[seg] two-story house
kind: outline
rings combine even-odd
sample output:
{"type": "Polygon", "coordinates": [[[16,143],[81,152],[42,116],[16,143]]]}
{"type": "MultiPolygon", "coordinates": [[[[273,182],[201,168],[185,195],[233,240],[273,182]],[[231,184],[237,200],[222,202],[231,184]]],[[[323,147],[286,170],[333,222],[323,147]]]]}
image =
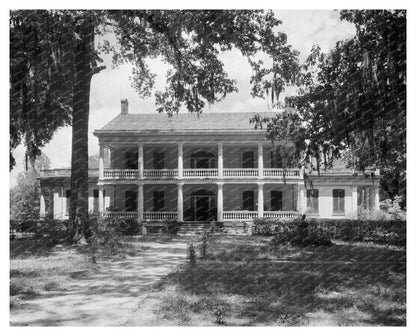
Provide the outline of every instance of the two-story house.
{"type": "MultiPolygon", "coordinates": [[[[89,211],[104,217],[136,218],[140,221],[153,221],[176,220],[180,222],[193,221],[221,221],[250,220],[263,217],[293,217],[306,212],[312,216],[327,218],[340,217],[356,217],[358,205],[370,209],[378,209],[380,176],[378,171],[357,174],[350,170],[335,170],[309,175],[310,183],[305,184],[302,167],[283,168],[283,163],[270,142],[266,141],[264,131],[255,129],[249,122],[254,113],[205,113],[200,115],[187,113],[181,113],[170,118],[163,114],[152,113],[140,114],[129,113],[127,100],[122,100],[120,114],[101,129],[94,132],[99,141],[99,169],[89,171],[89,211]]],[[[57,219],[68,219],[70,195],[70,169],[51,169],[43,172],[40,180],[42,192],[41,201],[41,216],[48,214],[57,219]]],[[[275,113],[263,113],[270,116],[275,113]]]]}

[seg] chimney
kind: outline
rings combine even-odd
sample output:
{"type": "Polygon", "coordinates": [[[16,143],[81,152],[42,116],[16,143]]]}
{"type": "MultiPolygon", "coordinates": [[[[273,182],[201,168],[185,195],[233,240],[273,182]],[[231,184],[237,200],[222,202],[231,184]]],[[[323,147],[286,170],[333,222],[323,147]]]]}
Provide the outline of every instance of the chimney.
{"type": "Polygon", "coordinates": [[[128,113],[128,99],[122,99],[121,102],[121,115],[127,115],[128,113]]]}

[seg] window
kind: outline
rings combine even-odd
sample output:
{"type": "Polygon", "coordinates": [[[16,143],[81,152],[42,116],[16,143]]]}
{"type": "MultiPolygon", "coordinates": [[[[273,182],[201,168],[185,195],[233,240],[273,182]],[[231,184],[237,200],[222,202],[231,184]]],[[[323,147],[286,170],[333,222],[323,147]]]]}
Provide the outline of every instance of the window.
{"type": "Polygon", "coordinates": [[[270,156],[271,168],[282,168],[283,166],[283,162],[282,157],[279,152],[280,151],[273,151],[273,149],[270,153],[270,156]]]}
{"type": "Polygon", "coordinates": [[[165,205],[165,192],[163,191],[153,191],[153,211],[162,211],[165,205]]]}
{"type": "Polygon", "coordinates": [[[165,167],[165,152],[163,151],[156,151],[154,152],[153,153],[153,169],[164,169],[165,167]]]}
{"type": "Polygon", "coordinates": [[[283,194],[281,190],[273,190],[270,192],[271,202],[271,206],[270,210],[273,211],[282,211],[283,207],[282,201],[283,197],[282,196],[283,194]]]}
{"type": "Polygon", "coordinates": [[[206,169],[215,168],[216,163],[215,160],[215,156],[211,153],[204,151],[199,151],[201,152],[194,153],[191,155],[190,164],[191,169],[206,169]]]}
{"type": "Polygon", "coordinates": [[[246,151],[248,152],[244,152],[242,156],[242,168],[254,168],[254,152],[252,151],[246,151]]]}
{"type": "Polygon", "coordinates": [[[318,213],[319,211],[319,190],[315,189],[311,189],[307,190],[307,204],[308,210],[309,208],[311,212],[318,213]]]}
{"type": "Polygon", "coordinates": [[[138,152],[136,151],[127,151],[126,154],[126,169],[137,169],[138,167],[138,152]]]}
{"type": "MultiPolygon", "coordinates": [[[[99,211],[99,190],[95,189],[93,191],[93,211],[94,213],[98,213],[99,211]]],[[[105,188],[103,191],[103,200],[105,204],[105,188]]]]}
{"type": "Polygon", "coordinates": [[[333,211],[334,213],[343,214],[345,211],[345,190],[343,189],[333,189],[333,211]]]}
{"type": "Polygon", "coordinates": [[[244,191],[242,195],[243,205],[243,210],[254,211],[254,191],[250,190],[251,191],[244,191]]]}
{"type": "Polygon", "coordinates": [[[137,211],[137,192],[135,191],[126,191],[125,194],[125,211],[129,212],[133,212],[137,211]]]}

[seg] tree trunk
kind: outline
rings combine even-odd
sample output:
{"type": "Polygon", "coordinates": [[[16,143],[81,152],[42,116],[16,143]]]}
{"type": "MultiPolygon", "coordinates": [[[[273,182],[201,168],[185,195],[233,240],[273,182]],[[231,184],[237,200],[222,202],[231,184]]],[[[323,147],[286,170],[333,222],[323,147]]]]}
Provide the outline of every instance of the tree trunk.
{"type": "Polygon", "coordinates": [[[94,28],[91,20],[87,20],[79,28],[79,33],[80,39],[75,42],[74,69],[73,104],[72,134],[71,183],[70,218],[69,233],[69,237],[75,244],[84,236],[88,229],[88,132],[89,110],[90,88],[92,73],[93,51],[94,53],[94,28]]]}

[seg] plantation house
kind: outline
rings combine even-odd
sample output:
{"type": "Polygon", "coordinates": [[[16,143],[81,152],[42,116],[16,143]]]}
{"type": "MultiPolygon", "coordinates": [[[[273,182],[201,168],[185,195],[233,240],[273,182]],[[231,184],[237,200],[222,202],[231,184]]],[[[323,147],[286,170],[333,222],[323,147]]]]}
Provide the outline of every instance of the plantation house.
{"type": "MultiPolygon", "coordinates": [[[[89,212],[107,218],[116,217],[135,218],[141,221],[223,221],[250,220],[263,217],[293,217],[306,212],[310,216],[326,218],[356,217],[359,205],[370,210],[378,208],[380,175],[378,171],[355,173],[351,170],[334,170],[308,174],[308,183],[305,182],[303,169],[297,167],[283,168],[283,161],[265,138],[264,131],[255,129],[248,121],[255,113],[230,113],[178,114],[169,119],[165,114],[150,113],[144,114],[128,114],[128,100],[122,100],[120,114],[101,129],[94,132],[99,141],[99,169],[90,169],[89,174],[89,212]]],[[[70,169],[52,169],[43,171],[40,178],[41,190],[41,216],[48,215],[56,219],[67,219],[70,199],[70,169]]],[[[287,167],[291,160],[286,160],[287,167]]],[[[270,116],[274,113],[263,113],[270,116]]]]}

